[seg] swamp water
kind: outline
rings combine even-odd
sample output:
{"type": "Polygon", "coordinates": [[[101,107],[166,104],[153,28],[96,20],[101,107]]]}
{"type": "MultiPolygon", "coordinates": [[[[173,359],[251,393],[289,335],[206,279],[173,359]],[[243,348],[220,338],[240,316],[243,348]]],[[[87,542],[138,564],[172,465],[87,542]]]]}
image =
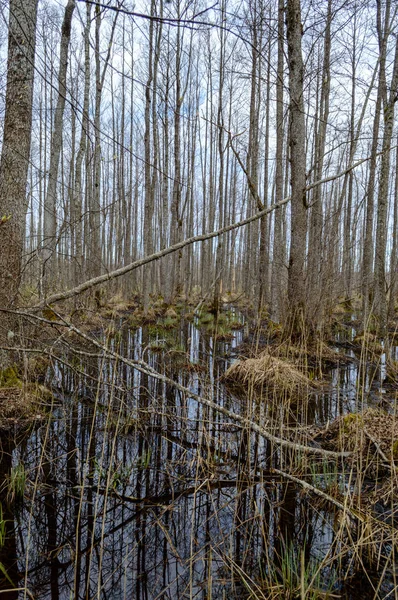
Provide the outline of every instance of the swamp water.
{"type": "MultiPolygon", "coordinates": [[[[272,448],[266,440],[214,410],[200,404],[169,385],[118,361],[105,358],[88,347],[54,362],[46,374],[46,383],[56,391],[50,417],[39,420],[28,434],[2,435],[1,479],[3,483],[0,525],[1,598],[136,600],[266,598],[395,598],[394,561],[380,561],[375,572],[348,547],[355,542],[340,534],[336,509],[269,472],[270,465],[282,469],[298,460],[307,479],[320,487],[337,484],[344,493],[354,485],[339,467],[329,468],[319,457],[291,456],[291,451],[272,448]]],[[[231,411],[261,423],[281,437],[288,437],[290,427],[299,431],[301,443],[314,426],[323,426],[344,414],[379,402],[379,394],[358,394],[358,362],[343,363],[327,372],[328,383],[312,394],[303,406],[258,397],[255,393],[233,393],[219,379],[235,358],[246,331],[237,329],[229,340],[216,339],[211,329],[182,321],[176,329],[162,332],[148,325],[133,332],[121,324],[109,342],[116,352],[130,359],[145,359],[152,368],[231,411]]],[[[394,546],[386,545],[381,554],[394,553],[394,546]]]]}

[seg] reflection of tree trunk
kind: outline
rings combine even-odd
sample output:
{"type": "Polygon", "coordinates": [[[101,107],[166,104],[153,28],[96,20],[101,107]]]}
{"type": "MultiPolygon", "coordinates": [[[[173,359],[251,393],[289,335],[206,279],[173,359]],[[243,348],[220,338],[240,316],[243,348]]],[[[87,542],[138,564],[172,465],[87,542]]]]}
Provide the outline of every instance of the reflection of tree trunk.
{"type": "Polygon", "coordinates": [[[78,485],[79,481],[77,467],[77,454],[76,456],[77,442],[78,414],[78,405],[74,401],[69,421],[66,429],[67,455],[67,480],[70,485],[73,492],[72,504],[73,524],[75,532],[75,556],[73,589],[75,598],[79,597],[81,574],[81,556],[80,552],[81,546],[81,524],[79,518],[80,506],[78,485]]]}
{"type": "MultiPolygon", "coordinates": [[[[4,568],[9,580],[4,576],[3,572],[0,572],[0,595],[3,600],[16,600],[18,597],[18,592],[11,591],[9,592],[3,592],[2,590],[8,590],[14,586],[19,588],[18,581],[18,570],[16,540],[16,536],[14,522],[14,506],[7,501],[6,494],[6,490],[3,489],[0,493],[0,499],[2,510],[2,518],[5,524],[5,539],[4,544],[0,549],[0,562],[4,568]]],[[[5,435],[2,440],[0,468],[0,481],[5,482],[10,475],[12,466],[12,452],[15,446],[10,438],[5,435]]]]}
{"type": "Polygon", "coordinates": [[[281,491],[280,489],[281,498],[279,505],[279,520],[275,534],[275,563],[280,569],[284,555],[292,549],[292,544],[294,537],[295,525],[296,491],[294,487],[291,483],[281,483],[281,491]]]}
{"type": "Polygon", "coordinates": [[[94,528],[95,524],[94,517],[94,476],[95,460],[96,456],[95,452],[96,442],[96,414],[94,410],[90,409],[88,411],[90,419],[88,420],[89,426],[88,432],[89,436],[89,442],[87,450],[87,456],[86,461],[88,466],[87,489],[87,498],[86,502],[87,510],[86,516],[87,534],[86,546],[88,550],[86,554],[85,567],[85,589],[84,596],[85,600],[90,600],[91,596],[90,574],[93,555],[94,528]]]}
{"type": "Polygon", "coordinates": [[[247,553],[246,545],[248,537],[247,533],[249,505],[248,496],[248,485],[251,480],[250,470],[251,452],[250,448],[251,438],[251,434],[246,430],[242,430],[239,452],[239,459],[237,477],[237,488],[236,492],[237,496],[235,516],[235,544],[234,561],[239,565],[243,567],[243,560],[247,553]]]}
{"type": "Polygon", "coordinates": [[[45,510],[47,521],[47,555],[50,568],[50,578],[51,600],[59,600],[59,584],[58,580],[59,562],[56,552],[57,546],[57,513],[56,496],[51,479],[51,475],[48,462],[44,462],[43,468],[47,482],[47,484],[51,489],[50,493],[46,494],[45,499],[45,510]]]}

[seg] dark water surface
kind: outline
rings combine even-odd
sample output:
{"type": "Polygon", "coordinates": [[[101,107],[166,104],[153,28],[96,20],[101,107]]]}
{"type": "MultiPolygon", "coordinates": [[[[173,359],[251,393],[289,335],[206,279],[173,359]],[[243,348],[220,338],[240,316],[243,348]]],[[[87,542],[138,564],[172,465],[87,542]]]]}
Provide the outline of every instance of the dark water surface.
{"type": "MultiPolygon", "coordinates": [[[[340,598],[394,598],[394,574],[390,568],[373,573],[365,563],[359,568],[350,551],[341,552],[341,561],[334,559],[340,553],[337,516],[330,506],[310,498],[299,488],[269,474],[270,464],[283,469],[290,459],[289,452],[274,451],[265,440],[165,384],[114,360],[70,355],[50,367],[45,380],[57,391],[51,418],[43,419],[28,435],[2,438],[1,480],[7,481],[16,474],[26,479],[23,496],[16,494],[14,502],[8,503],[4,489],[2,507],[7,538],[1,550],[2,589],[27,588],[21,591],[0,592],[1,598],[145,600],[168,599],[290,598],[290,590],[303,583],[310,589],[328,591],[340,598]],[[264,582],[274,580],[273,592],[264,582]]],[[[247,330],[234,331],[232,341],[217,341],[211,331],[183,321],[176,330],[160,332],[149,326],[133,332],[122,326],[113,334],[112,345],[123,356],[146,360],[153,368],[232,411],[273,427],[276,434],[285,435],[282,426],[298,427],[305,438],[306,427],[326,425],[340,415],[380,402],[380,372],[366,372],[367,384],[358,393],[358,362],[344,363],[326,373],[330,381],[303,406],[262,399],[254,394],[233,394],[220,383],[220,377],[236,356],[235,352],[247,330]]],[[[322,464],[314,473],[314,482],[321,486],[332,476],[343,489],[348,486],[344,474],[322,470],[322,464]]]]}

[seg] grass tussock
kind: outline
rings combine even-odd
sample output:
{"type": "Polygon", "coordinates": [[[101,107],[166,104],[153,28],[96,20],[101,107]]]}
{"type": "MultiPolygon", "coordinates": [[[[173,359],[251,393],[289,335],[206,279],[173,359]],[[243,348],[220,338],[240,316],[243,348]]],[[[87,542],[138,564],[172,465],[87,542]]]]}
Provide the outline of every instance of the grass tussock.
{"type": "Polygon", "coordinates": [[[365,351],[371,354],[377,355],[381,355],[383,352],[383,348],[376,335],[368,331],[364,331],[359,334],[354,338],[353,343],[356,347],[358,351],[365,351]]]}
{"type": "Polygon", "coordinates": [[[398,460],[398,420],[397,416],[374,408],[369,408],[364,411],[359,413],[349,413],[337,419],[329,427],[325,434],[336,448],[343,450],[350,450],[367,457],[377,454],[384,455],[388,462],[398,460]]]}
{"type": "Polygon", "coordinates": [[[238,360],[225,372],[223,379],[227,382],[240,385],[251,386],[272,392],[279,392],[283,394],[287,392],[306,392],[315,387],[315,383],[305,374],[296,367],[293,362],[271,355],[269,351],[265,350],[258,357],[238,360]]]}
{"type": "Polygon", "coordinates": [[[286,342],[281,343],[272,350],[272,353],[276,356],[289,360],[296,365],[301,365],[315,367],[319,365],[328,366],[335,366],[341,362],[345,362],[346,358],[331,348],[324,341],[317,339],[311,345],[305,346],[299,346],[286,342]]]}
{"type": "Polygon", "coordinates": [[[29,384],[23,387],[6,387],[0,388],[0,431],[6,431],[16,427],[21,427],[29,425],[44,418],[45,408],[43,401],[47,400],[50,393],[47,389],[35,384],[29,384]]]}

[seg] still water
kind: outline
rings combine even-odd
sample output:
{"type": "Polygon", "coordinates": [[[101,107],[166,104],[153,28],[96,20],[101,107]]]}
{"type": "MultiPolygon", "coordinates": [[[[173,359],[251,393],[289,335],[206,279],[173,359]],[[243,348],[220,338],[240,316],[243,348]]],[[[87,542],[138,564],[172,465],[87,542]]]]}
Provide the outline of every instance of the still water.
{"type": "MultiPolygon", "coordinates": [[[[305,597],[371,598],[394,598],[394,573],[381,562],[377,573],[337,545],[343,543],[337,536],[336,514],[327,504],[314,501],[299,488],[270,474],[270,466],[284,468],[290,456],[270,448],[265,440],[168,385],[115,360],[108,360],[87,346],[80,355],[65,352],[61,360],[51,362],[44,380],[56,392],[50,414],[27,433],[2,434],[1,480],[6,483],[18,477],[23,481],[23,491],[10,497],[9,484],[1,492],[4,539],[0,550],[2,598],[144,600],[213,599],[293,597],[304,580],[308,590],[305,597]]],[[[134,359],[144,358],[152,368],[235,413],[250,417],[286,437],[287,428],[297,428],[303,436],[315,426],[323,426],[343,414],[377,404],[380,395],[370,381],[377,381],[380,374],[367,374],[369,390],[358,393],[358,361],[346,361],[326,372],[327,381],[304,406],[274,402],[252,393],[232,393],[219,380],[236,356],[248,327],[233,331],[228,340],[217,338],[211,330],[183,320],[175,330],[160,331],[150,325],[133,331],[121,323],[108,341],[119,354],[134,359]]],[[[345,488],[344,475],[335,473],[336,481],[345,488]]],[[[322,467],[314,477],[322,485],[322,467]]]]}

